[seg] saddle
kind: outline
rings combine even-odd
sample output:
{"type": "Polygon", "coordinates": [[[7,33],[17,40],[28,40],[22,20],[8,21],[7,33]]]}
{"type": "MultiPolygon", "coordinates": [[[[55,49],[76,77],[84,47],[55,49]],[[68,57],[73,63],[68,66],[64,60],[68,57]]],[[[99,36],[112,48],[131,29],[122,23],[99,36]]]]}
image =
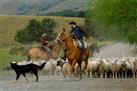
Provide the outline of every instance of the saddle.
{"type": "MultiPolygon", "coordinates": [[[[80,56],[84,59],[85,59],[89,52],[88,51],[89,49],[87,44],[86,41],[82,40],[84,41],[84,48],[82,52],[81,53],[82,56],[80,56]]],[[[80,49],[82,45],[81,46],[81,42],[77,40],[73,40],[74,45],[76,46],[80,49]]]]}
{"type": "MultiPolygon", "coordinates": [[[[39,47],[44,51],[47,51],[45,47],[44,49],[44,46],[39,47]]],[[[53,47],[52,45],[48,45],[50,46],[47,46],[51,51],[53,47]]]]}
{"type": "MultiPolygon", "coordinates": [[[[80,48],[81,48],[82,45],[80,41],[78,40],[73,39],[73,41],[74,45],[80,48]]],[[[83,40],[84,44],[84,49],[88,48],[87,42],[83,40]]]]}

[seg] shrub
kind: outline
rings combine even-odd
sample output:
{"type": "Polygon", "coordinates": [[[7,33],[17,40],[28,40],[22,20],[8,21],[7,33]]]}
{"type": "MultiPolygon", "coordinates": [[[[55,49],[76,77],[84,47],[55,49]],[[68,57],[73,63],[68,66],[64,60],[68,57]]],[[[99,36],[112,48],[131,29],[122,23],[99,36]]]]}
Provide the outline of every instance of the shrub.
{"type": "Polygon", "coordinates": [[[40,38],[40,36],[44,33],[46,33],[48,36],[50,40],[52,40],[56,37],[56,33],[54,31],[55,26],[56,28],[56,23],[53,19],[47,18],[46,20],[46,18],[41,21],[43,22],[38,22],[37,20],[33,19],[29,21],[26,27],[20,30],[18,30],[15,36],[15,39],[16,41],[24,44],[32,42],[38,42],[40,38]]]}

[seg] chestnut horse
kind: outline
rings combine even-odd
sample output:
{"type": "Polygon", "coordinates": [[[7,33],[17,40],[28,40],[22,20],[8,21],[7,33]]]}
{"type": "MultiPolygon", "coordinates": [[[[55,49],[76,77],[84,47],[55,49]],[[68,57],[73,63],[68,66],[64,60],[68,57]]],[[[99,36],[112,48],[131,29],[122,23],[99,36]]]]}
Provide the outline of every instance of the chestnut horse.
{"type": "MultiPolygon", "coordinates": [[[[45,51],[41,48],[30,48],[28,51],[27,55],[28,59],[29,62],[31,59],[42,60],[49,60],[50,58],[48,56],[48,52],[45,51]]],[[[54,59],[57,59],[58,57],[59,51],[60,53],[61,45],[58,43],[53,43],[52,45],[51,52],[52,50],[52,55],[54,59]]]]}
{"type": "Polygon", "coordinates": [[[69,76],[75,75],[74,74],[74,67],[77,62],[79,66],[79,76],[81,80],[82,76],[82,72],[81,67],[82,61],[84,61],[86,65],[85,68],[86,70],[87,67],[89,55],[90,51],[89,53],[89,48],[85,49],[84,54],[85,55],[81,55],[84,53],[81,54],[80,48],[76,45],[73,38],[69,35],[68,36],[66,32],[65,34],[65,29],[64,31],[60,33],[56,39],[58,41],[63,42],[67,50],[66,55],[67,58],[70,65],[70,69],[69,76]]]}

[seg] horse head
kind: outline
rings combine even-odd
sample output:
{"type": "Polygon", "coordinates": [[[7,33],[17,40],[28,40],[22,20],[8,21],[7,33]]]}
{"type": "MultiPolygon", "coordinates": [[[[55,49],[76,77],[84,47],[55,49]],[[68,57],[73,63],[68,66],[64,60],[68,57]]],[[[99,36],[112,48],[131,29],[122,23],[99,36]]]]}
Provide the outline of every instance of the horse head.
{"type": "Polygon", "coordinates": [[[66,34],[64,27],[63,30],[61,33],[60,32],[56,39],[57,42],[63,42],[68,38],[67,33],[66,34]]]}

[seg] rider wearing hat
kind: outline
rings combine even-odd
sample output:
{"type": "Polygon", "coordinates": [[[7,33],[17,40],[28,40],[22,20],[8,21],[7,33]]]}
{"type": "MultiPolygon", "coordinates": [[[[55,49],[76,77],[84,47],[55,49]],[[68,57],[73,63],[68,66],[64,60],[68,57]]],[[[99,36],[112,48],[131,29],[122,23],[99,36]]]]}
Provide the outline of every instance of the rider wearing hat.
{"type": "MultiPolygon", "coordinates": [[[[84,49],[87,48],[87,44],[84,39],[84,36],[89,36],[75,23],[77,22],[72,21],[70,22],[69,23],[69,24],[72,29],[70,32],[71,36],[77,41],[81,51],[81,54],[83,54],[84,49]]],[[[66,57],[66,51],[68,50],[64,49],[64,56],[60,58],[63,58],[65,61],[66,57]]]]}
{"type": "Polygon", "coordinates": [[[41,44],[41,48],[48,52],[49,55],[48,56],[52,57],[51,49],[50,48],[50,44],[48,40],[47,34],[45,33],[44,32],[41,36],[40,40],[41,44]]]}
{"type": "Polygon", "coordinates": [[[72,21],[70,22],[69,23],[69,24],[72,29],[70,33],[71,33],[71,34],[78,43],[81,51],[82,53],[83,51],[87,46],[85,41],[84,40],[84,36],[88,36],[87,35],[76,23],[77,22],[72,21]]]}

